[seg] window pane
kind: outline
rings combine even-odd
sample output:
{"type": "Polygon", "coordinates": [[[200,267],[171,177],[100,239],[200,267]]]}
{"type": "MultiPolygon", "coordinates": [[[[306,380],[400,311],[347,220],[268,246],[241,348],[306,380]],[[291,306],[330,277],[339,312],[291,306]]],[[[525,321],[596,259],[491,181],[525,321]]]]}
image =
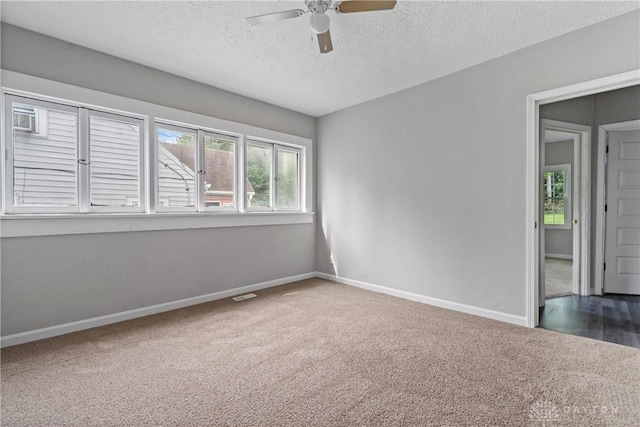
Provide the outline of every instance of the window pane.
{"type": "Polygon", "coordinates": [[[299,171],[298,153],[294,152],[278,150],[277,155],[277,166],[278,174],[276,182],[277,188],[277,198],[276,205],[278,208],[299,209],[299,171]]]}
{"type": "Polygon", "coordinates": [[[565,207],[563,198],[558,199],[556,198],[552,198],[545,200],[545,208],[544,223],[547,225],[564,225],[565,207]]]}
{"type": "Polygon", "coordinates": [[[96,116],[90,116],[89,122],[90,142],[90,194],[91,206],[129,206],[136,207],[140,206],[140,134],[141,130],[139,124],[96,116]]]}
{"type": "Polygon", "coordinates": [[[196,133],[191,133],[159,128],[158,133],[158,197],[157,206],[162,207],[196,207],[196,188],[195,149],[196,133]]]}
{"type": "Polygon", "coordinates": [[[564,215],[565,216],[565,190],[564,186],[565,178],[565,171],[545,171],[544,176],[544,225],[565,225],[564,215]]]}
{"type": "Polygon", "coordinates": [[[205,173],[204,177],[205,181],[205,207],[234,207],[235,171],[235,142],[219,139],[209,136],[204,136],[204,167],[205,173]]]}
{"type": "Polygon", "coordinates": [[[247,207],[271,207],[270,195],[271,193],[271,172],[272,152],[271,148],[251,144],[247,144],[247,174],[248,178],[247,189],[247,207]]]}
{"type": "Polygon", "coordinates": [[[12,107],[13,121],[13,201],[15,206],[77,206],[77,115],[69,112],[14,103],[12,107]]]}

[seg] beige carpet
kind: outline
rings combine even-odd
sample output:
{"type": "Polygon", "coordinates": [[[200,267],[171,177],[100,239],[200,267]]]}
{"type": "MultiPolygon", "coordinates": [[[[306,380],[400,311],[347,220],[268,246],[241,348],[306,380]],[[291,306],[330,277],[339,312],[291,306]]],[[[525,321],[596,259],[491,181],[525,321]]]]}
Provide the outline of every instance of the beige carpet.
{"type": "Polygon", "coordinates": [[[573,275],[573,264],[572,260],[559,259],[555,258],[545,258],[545,297],[547,298],[573,294],[573,287],[572,283],[573,275]]]}
{"type": "Polygon", "coordinates": [[[271,426],[496,425],[598,426],[640,426],[640,350],[540,329],[529,329],[450,311],[316,279],[257,292],[260,297],[240,303],[224,300],[2,350],[2,426],[214,426],[267,425],[271,426]]]}

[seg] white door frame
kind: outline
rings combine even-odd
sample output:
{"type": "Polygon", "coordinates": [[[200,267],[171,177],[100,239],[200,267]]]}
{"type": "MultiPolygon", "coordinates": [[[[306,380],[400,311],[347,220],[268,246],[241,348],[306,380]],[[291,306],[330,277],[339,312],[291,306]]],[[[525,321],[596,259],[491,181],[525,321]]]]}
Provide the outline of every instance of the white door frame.
{"type": "Polygon", "coordinates": [[[539,320],[538,304],[539,298],[539,260],[540,234],[539,219],[540,155],[539,124],[539,109],[540,105],[622,88],[640,84],[640,68],[631,71],[528,95],[526,99],[526,212],[525,225],[526,262],[525,266],[526,300],[526,313],[527,327],[537,327],[539,320]]]}
{"type": "MultiPolygon", "coordinates": [[[[574,137],[572,184],[571,194],[572,198],[572,205],[573,254],[573,292],[582,295],[589,295],[590,237],[590,206],[591,182],[590,178],[591,127],[567,122],[542,119],[542,131],[549,130],[556,130],[571,133],[574,137]],[[573,227],[577,220],[577,227],[573,227]]],[[[540,242],[542,252],[544,255],[544,233],[541,233],[540,242]]],[[[544,159],[541,159],[541,167],[544,167],[544,159]]],[[[540,298],[545,297],[540,289],[540,298]]],[[[543,220],[540,225],[543,230],[543,220]]]]}
{"type": "Polygon", "coordinates": [[[604,280],[604,266],[605,247],[605,213],[604,209],[606,194],[605,178],[606,156],[605,149],[607,145],[607,140],[608,132],[640,129],[640,120],[633,120],[623,122],[600,125],[598,129],[597,178],[596,213],[596,225],[595,270],[595,275],[594,280],[595,292],[598,296],[603,294],[604,280]]]}

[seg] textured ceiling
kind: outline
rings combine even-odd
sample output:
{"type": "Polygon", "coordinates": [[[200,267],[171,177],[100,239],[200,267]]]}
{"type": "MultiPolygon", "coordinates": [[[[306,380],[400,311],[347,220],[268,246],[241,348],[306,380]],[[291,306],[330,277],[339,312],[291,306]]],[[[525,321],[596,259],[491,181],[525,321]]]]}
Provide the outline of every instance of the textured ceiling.
{"type": "Polygon", "coordinates": [[[253,27],[244,20],[248,16],[304,7],[304,1],[119,2],[84,1],[78,2],[58,2],[2,1],[2,21],[237,93],[311,115],[318,116],[410,87],[625,12],[638,7],[638,2],[557,2],[465,2],[400,1],[394,10],[340,15],[330,12],[334,52],[321,55],[309,29],[309,16],[253,27]]]}

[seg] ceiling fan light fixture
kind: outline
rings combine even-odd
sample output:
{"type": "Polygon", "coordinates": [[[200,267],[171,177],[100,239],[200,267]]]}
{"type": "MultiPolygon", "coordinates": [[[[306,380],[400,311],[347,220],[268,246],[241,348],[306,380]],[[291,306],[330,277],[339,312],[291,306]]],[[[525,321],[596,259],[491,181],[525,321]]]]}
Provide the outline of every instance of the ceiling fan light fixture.
{"type": "Polygon", "coordinates": [[[324,13],[313,12],[311,16],[310,22],[312,31],[318,34],[322,34],[326,33],[329,29],[330,25],[330,20],[329,16],[324,13]]]}
{"type": "Polygon", "coordinates": [[[377,1],[373,0],[347,0],[343,1],[321,0],[305,0],[306,11],[299,9],[290,10],[248,17],[247,20],[248,24],[253,25],[263,24],[275,21],[285,20],[299,17],[306,13],[311,12],[310,25],[312,32],[316,34],[320,50],[323,54],[331,52],[333,49],[331,37],[329,30],[330,24],[330,18],[325,12],[329,10],[339,13],[348,13],[387,10],[393,9],[398,1],[394,0],[377,1]]]}

